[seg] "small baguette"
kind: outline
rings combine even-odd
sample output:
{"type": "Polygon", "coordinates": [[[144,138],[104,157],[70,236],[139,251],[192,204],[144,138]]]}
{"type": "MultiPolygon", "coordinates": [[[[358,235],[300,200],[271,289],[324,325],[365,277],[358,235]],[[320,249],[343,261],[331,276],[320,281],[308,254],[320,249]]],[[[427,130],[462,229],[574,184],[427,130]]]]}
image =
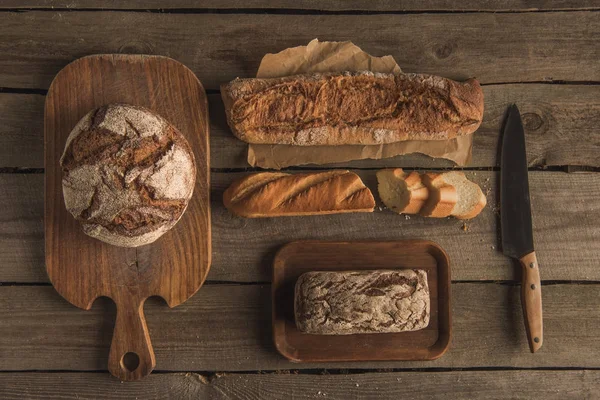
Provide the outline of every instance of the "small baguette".
{"type": "Polygon", "coordinates": [[[418,213],[421,209],[429,196],[429,190],[422,182],[421,177],[418,172],[414,171],[407,174],[400,168],[395,169],[385,169],[377,172],[378,188],[379,195],[385,206],[397,213],[414,214],[418,213]]]}
{"type": "Polygon", "coordinates": [[[395,75],[363,71],[354,72],[302,75],[269,79],[237,79],[220,87],[230,128],[238,138],[249,143],[262,144],[285,144],[306,146],[352,144],[370,145],[391,143],[407,140],[445,140],[472,133],[480,126],[483,115],[483,92],[477,80],[470,79],[462,83],[436,76],[417,74],[405,74],[395,75]]]}
{"type": "Polygon", "coordinates": [[[225,207],[235,214],[248,218],[286,216],[315,215],[354,212],[372,212],[376,203],[371,192],[357,175],[351,172],[342,170],[333,170],[324,172],[300,174],[273,173],[267,172],[249,175],[235,182],[224,192],[223,199],[225,207]]]}

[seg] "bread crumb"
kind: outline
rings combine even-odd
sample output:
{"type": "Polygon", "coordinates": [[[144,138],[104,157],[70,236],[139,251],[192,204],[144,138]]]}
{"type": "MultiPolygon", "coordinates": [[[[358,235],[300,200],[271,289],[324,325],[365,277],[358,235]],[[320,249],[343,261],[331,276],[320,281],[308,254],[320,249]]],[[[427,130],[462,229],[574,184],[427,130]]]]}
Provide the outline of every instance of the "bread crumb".
{"type": "Polygon", "coordinates": [[[410,216],[407,214],[405,214],[405,218],[406,220],[410,220],[410,216]]]}
{"type": "Polygon", "coordinates": [[[356,383],[356,387],[359,387],[360,386],[359,383],[356,383]]]}
{"type": "Polygon", "coordinates": [[[494,250],[495,248],[495,246],[493,245],[491,245],[491,249],[494,250]]]}
{"type": "Polygon", "coordinates": [[[461,228],[464,232],[466,232],[470,229],[468,225],[464,222],[463,223],[463,224],[461,228]]]}

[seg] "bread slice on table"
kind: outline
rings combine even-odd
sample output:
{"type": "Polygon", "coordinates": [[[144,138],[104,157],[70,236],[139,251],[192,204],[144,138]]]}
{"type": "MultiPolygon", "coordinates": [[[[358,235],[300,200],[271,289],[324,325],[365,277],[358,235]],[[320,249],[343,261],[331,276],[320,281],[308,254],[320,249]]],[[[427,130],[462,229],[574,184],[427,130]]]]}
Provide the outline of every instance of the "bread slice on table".
{"type": "Polygon", "coordinates": [[[405,173],[400,167],[395,169],[384,169],[377,172],[378,188],[379,195],[384,204],[393,211],[398,213],[415,214],[419,212],[428,198],[429,192],[428,188],[422,183],[421,177],[418,172],[405,173]]]}
{"type": "Polygon", "coordinates": [[[442,218],[450,216],[454,207],[458,201],[458,194],[456,188],[444,180],[442,175],[435,173],[426,173],[421,176],[423,184],[427,187],[430,195],[420,211],[420,214],[427,217],[442,218]]]}
{"type": "Polygon", "coordinates": [[[487,203],[485,196],[478,185],[468,180],[463,172],[457,171],[452,171],[443,174],[431,173],[424,174],[422,177],[423,182],[429,190],[429,197],[425,204],[421,210],[420,214],[424,216],[435,217],[440,218],[448,216],[453,216],[459,219],[469,219],[475,217],[480,213],[487,203]]]}
{"type": "Polygon", "coordinates": [[[448,183],[455,187],[457,191],[458,199],[453,209],[451,214],[458,219],[469,219],[478,215],[487,204],[487,200],[480,187],[475,183],[468,180],[464,173],[459,171],[453,171],[442,174],[443,179],[448,183]]]}
{"type": "Polygon", "coordinates": [[[224,192],[223,199],[225,207],[235,214],[248,218],[286,216],[315,215],[354,212],[373,212],[375,203],[372,193],[364,184],[357,174],[344,170],[332,170],[318,173],[294,174],[263,172],[249,175],[235,182],[224,192]]]}

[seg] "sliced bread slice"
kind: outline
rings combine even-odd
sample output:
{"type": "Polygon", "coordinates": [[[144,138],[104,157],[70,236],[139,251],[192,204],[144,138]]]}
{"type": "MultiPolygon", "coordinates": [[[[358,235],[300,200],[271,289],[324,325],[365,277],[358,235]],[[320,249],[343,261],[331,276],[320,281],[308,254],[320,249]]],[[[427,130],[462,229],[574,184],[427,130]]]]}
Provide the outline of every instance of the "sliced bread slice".
{"type": "Polygon", "coordinates": [[[431,173],[426,173],[421,176],[423,184],[427,187],[429,194],[428,198],[420,211],[420,214],[427,217],[443,218],[451,215],[454,208],[458,201],[458,192],[456,188],[444,179],[443,174],[431,173]]]}
{"type": "Polygon", "coordinates": [[[441,176],[445,182],[453,186],[456,188],[458,199],[451,213],[454,216],[459,219],[469,219],[478,215],[487,204],[487,200],[480,187],[475,183],[468,180],[464,173],[459,171],[453,171],[442,174],[441,176]]]}
{"type": "Polygon", "coordinates": [[[423,185],[420,175],[416,172],[406,173],[400,168],[395,169],[384,169],[377,172],[378,188],[379,195],[384,204],[393,211],[398,213],[415,214],[419,212],[428,197],[428,189],[423,185]]]}

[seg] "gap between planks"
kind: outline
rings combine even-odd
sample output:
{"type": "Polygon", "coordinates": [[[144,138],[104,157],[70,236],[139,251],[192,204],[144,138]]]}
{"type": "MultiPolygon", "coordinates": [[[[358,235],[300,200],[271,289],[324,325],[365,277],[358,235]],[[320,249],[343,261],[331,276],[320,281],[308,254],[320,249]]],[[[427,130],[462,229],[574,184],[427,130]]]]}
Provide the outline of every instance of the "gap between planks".
{"type": "MultiPolygon", "coordinates": [[[[543,80],[541,81],[512,81],[500,82],[480,83],[481,87],[490,86],[515,85],[547,85],[560,85],[583,86],[593,86],[600,85],[600,81],[579,81],[575,80],[571,81],[567,80],[543,80]]],[[[41,88],[27,88],[5,87],[0,87],[0,93],[13,94],[36,94],[45,96],[48,90],[41,88]]],[[[205,89],[206,95],[220,95],[220,90],[216,89],[205,89]]]]}
{"type": "Polygon", "coordinates": [[[12,13],[39,11],[44,12],[105,12],[138,13],[177,14],[217,14],[240,15],[250,15],[254,14],[267,15],[351,15],[355,16],[366,15],[403,15],[426,14],[506,14],[576,12],[595,12],[600,11],[600,7],[563,8],[549,9],[514,9],[494,10],[476,9],[454,10],[443,9],[391,10],[335,10],[313,9],[285,8],[191,8],[152,8],[148,9],[134,8],[98,8],[40,7],[24,7],[0,8],[0,12],[14,12],[12,13]]]}
{"type": "MultiPolygon", "coordinates": [[[[210,379],[227,375],[329,375],[333,376],[346,375],[359,375],[377,373],[400,373],[404,372],[423,373],[475,372],[531,371],[600,371],[600,367],[458,367],[454,368],[450,367],[445,368],[435,367],[429,368],[372,368],[352,369],[330,368],[294,369],[245,370],[234,371],[190,370],[164,370],[156,369],[152,371],[152,375],[187,374],[187,373],[201,375],[206,378],[210,379]]],[[[79,370],[59,369],[55,370],[41,369],[27,369],[23,370],[0,370],[0,375],[5,374],[25,373],[30,374],[36,373],[53,374],[75,373],[80,374],[91,374],[104,373],[109,374],[109,371],[101,369],[95,370],[79,370]]]]}
{"type": "MultiPolygon", "coordinates": [[[[539,166],[529,167],[527,171],[531,171],[542,172],[540,171],[573,173],[578,172],[600,172],[600,167],[573,165],[562,165],[558,166],[539,166]]],[[[499,172],[501,167],[470,167],[453,166],[449,167],[402,167],[406,171],[452,171],[456,170],[467,171],[476,171],[499,172]]],[[[310,166],[290,166],[276,171],[279,172],[291,172],[314,171],[341,169],[349,169],[367,171],[376,171],[387,167],[330,167],[324,166],[320,167],[310,166]]],[[[44,174],[44,168],[11,167],[0,167],[0,174],[44,174]]],[[[274,170],[255,167],[249,167],[247,168],[211,168],[210,173],[240,173],[269,172],[274,170]]]]}
{"type": "MultiPolygon", "coordinates": [[[[519,286],[521,281],[519,280],[452,280],[451,283],[456,284],[494,284],[508,286],[519,286]]],[[[213,280],[206,280],[202,285],[224,285],[239,286],[262,285],[269,285],[272,283],[268,281],[247,281],[249,282],[239,281],[213,280]]],[[[541,280],[543,286],[562,285],[568,284],[571,285],[599,285],[600,281],[593,280],[589,281],[579,280],[541,280]]],[[[38,286],[42,287],[53,286],[50,282],[0,282],[0,287],[34,287],[38,286]]]]}

